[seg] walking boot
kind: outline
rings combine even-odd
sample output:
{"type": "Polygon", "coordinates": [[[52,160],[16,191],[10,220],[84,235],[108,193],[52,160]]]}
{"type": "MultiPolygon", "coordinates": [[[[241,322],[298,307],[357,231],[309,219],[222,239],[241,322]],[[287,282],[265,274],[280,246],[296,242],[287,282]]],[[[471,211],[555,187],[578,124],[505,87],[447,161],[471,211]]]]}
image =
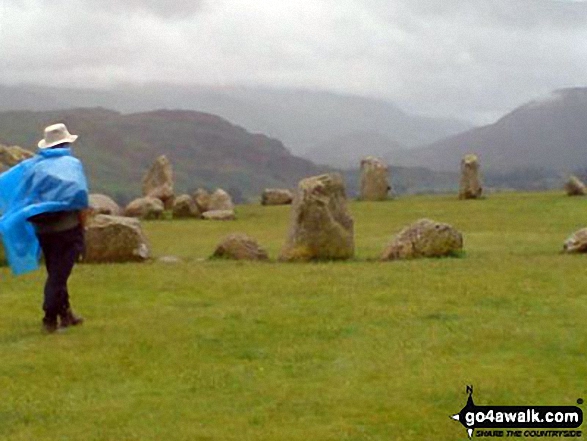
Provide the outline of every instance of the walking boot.
{"type": "Polygon", "coordinates": [[[76,326],[82,324],[84,320],[83,318],[74,314],[69,307],[64,313],[59,315],[60,319],[60,323],[59,328],[65,328],[71,326],[76,326]]]}
{"type": "Polygon", "coordinates": [[[58,326],[57,319],[55,318],[48,317],[44,317],[42,321],[42,330],[46,333],[50,334],[55,332],[58,330],[58,326]]]}

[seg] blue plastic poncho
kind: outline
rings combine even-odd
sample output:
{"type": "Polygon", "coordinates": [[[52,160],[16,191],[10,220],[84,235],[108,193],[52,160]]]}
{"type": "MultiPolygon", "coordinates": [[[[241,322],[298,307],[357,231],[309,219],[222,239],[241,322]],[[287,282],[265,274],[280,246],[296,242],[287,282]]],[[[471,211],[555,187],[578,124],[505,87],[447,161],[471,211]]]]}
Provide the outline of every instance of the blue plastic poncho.
{"type": "Polygon", "coordinates": [[[7,258],[13,272],[16,276],[39,268],[40,246],[33,227],[26,219],[37,214],[60,211],[81,210],[88,207],[88,186],[81,162],[73,156],[69,147],[38,150],[37,155],[22,162],[0,175],[0,235],[3,241],[7,258]]]}

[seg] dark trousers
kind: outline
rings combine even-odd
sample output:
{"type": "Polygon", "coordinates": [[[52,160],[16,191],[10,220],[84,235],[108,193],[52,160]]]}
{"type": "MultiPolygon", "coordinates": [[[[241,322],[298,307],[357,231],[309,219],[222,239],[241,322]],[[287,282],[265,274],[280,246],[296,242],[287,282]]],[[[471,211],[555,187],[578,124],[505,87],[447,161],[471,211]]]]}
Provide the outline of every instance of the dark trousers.
{"type": "Polygon", "coordinates": [[[69,294],[67,288],[67,282],[75,263],[78,259],[84,248],[84,231],[83,226],[79,225],[66,231],[37,234],[44,257],[48,276],[44,288],[44,299],[43,308],[46,320],[55,320],[58,315],[63,315],[70,306],[69,301],[69,294]]]}

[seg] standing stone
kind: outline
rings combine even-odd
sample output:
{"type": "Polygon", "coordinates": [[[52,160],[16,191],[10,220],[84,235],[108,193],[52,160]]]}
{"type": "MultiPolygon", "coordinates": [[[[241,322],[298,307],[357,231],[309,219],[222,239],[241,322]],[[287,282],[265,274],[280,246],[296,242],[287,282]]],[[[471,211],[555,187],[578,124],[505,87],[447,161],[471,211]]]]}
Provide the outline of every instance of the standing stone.
{"type": "Polygon", "coordinates": [[[293,194],[290,190],[286,189],[265,189],[262,194],[261,201],[261,205],[287,205],[292,203],[293,199],[293,194]]]}
{"type": "Polygon", "coordinates": [[[35,154],[18,146],[8,146],[0,145],[0,165],[4,165],[6,169],[9,168],[17,164],[26,159],[33,157],[35,154]]]}
{"type": "Polygon", "coordinates": [[[388,166],[381,160],[372,156],[367,156],[361,160],[360,199],[368,201],[379,201],[386,200],[391,189],[388,179],[388,166]]]}
{"type": "Polygon", "coordinates": [[[386,247],[381,256],[381,260],[387,260],[406,259],[424,257],[438,257],[455,255],[462,251],[463,243],[462,234],[448,224],[440,223],[427,219],[421,219],[402,230],[386,247]]]}
{"type": "Polygon", "coordinates": [[[164,206],[160,199],[149,197],[144,197],[136,199],[129,203],[125,209],[124,215],[128,217],[135,217],[145,219],[157,219],[161,218],[164,210],[164,206]]]}
{"type": "Polygon", "coordinates": [[[192,196],[195,202],[200,213],[203,213],[209,210],[210,198],[210,194],[204,189],[198,188],[192,196]]]}
{"type": "Polygon", "coordinates": [[[234,205],[230,196],[227,192],[221,189],[217,189],[210,197],[208,208],[209,211],[221,210],[224,211],[230,211],[234,210],[234,205]]]}
{"type": "Polygon", "coordinates": [[[565,242],[563,246],[564,252],[569,253],[587,253],[587,228],[582,228],[584,229],[579,230],[569,237],[565,242]]]}
{"type": "Polygon", "coordinates": [[[461,160],[461,179],[460,184],[459,199],[476,199],[481,197],[482,192],[482,188],[479,176],[479,166],[478,157],[473,154],[468,154],[461,160]]]}
{"type": "Polygon", "coordinates": [[[85,248],[84,261],[90,263],[122,262],[143,261],[149,258],[150,254],[149,247],[138,220],[124,217],[104,215],[95,215],[86,227],[85,238],[85,248]]]}
{"type": "Polygon", "coordinates": [[[165,155],[160,155],[143,178],[142,187],[143,196],[153,197],[159,199],[163,202],[165,209],[171,209],[173,205],[174,193],[174,188],[173,173],[171,164],[165,155]]]}
{"type": "Polygon", "coordinates": [[[587,194],[587,188],[581,180],[575,176],[570,176],[568,181],[566,182],[565,187],[568,196],[582,196],[587,194]]]}
{"type": "Polygon", "coordinates": [[[192,197],[186,194],[178,196],[174,201],[173,208],[173,218],[195,218],[200,217],[200,213],[196,204],[192,197]]]}
{"type": "Polygon", "coordinates": [[[118,216],[122,215],[122,211],[119,206],[114,200],[107,196],[102,194],[89,194],[89,205],[92,210],[94,214],[102,214],[118,216]]]}
{"type": "Polygon", "coordinates": [[[280,255],[280,260],[291,261],[303,261],[325,259],[347,259],[354,256],[354,241],[353,220],[347,209],[345,188],[342,176],[337,173],[332,173],[300,180],[291,211],[291,223],[289,235],[280,255]]]}
{"type": "Polygon", "coordinates": [[[240,233],[236,233],[226,236],[217,247],[212,256],[216,258],[224,258],[238,260],[268,260],[268,253],[261,247],[255,239],[245,234],[240,233]]]}

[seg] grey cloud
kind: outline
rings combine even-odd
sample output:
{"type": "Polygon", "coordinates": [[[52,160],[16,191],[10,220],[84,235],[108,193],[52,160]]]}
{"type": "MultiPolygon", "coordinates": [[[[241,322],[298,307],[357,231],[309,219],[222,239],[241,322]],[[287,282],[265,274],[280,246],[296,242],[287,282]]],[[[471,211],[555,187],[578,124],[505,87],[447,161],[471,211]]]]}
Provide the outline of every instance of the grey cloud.
{"type": "Polygon", "coordinates": [[[401,0],[397,2],[383,2],[379,0],[365,0],[368,6],[394,19],[409,19],[413,15],[419,20],[440,19],[494,27],[509,27],[519,29],[554,27],[584,27],[587,17],[587,2],[556,0],[447,0],[432,2],[426,0],[401,0]]]}
{"type": "Polygon", "coordinates": [[[391,3],[374,0],[367,0],[368,9],[389,26],[405,31],[405,38],[392,41],[380,51],[379,58],[386,58],[389,65],[395,64],[397,87],[389,91],[391,96],[413,109],[435,114],[448,114],[467,117],[479,121],[494,118],[532,97],[548,92],[554,88],[580,85],[585,82],[587,47],[584,42],[587,37],[587,3],[539,0],[493,1],[481,0],[430,2],[422,0],[409,0],[391,3]]]}
{"type": "Polygon", "coordinates": [[[587,2],[545,0],[300,0],[291,3],[272,0],[157,1],[153,0],[50,0],[15,0],[4,10],[6,15],[0,28],[0,82],[14,83],[20,81],[87,86],[107,84],[119,81],[155,81],[179,83],[228,84],[248,84],[331,89],[342,92],[389,98],[414,111],[482,120],[494,117],[536,96],[560,87],[583,85],[587,76],[587,2]],[[69,18],[56,27],[50,26],[55,16],[69,18]]]}
{"type": "Polygon", "coordinates": [[[204,5],[204,0],[175,0],[171,1],[167,0],[126,0],[122,1],[116,0],[99,0],[99,3],[105,7],[120,8],[135,10],[140,10],[165,18],[184,18],[192,16],[201,10],[204,5]]]}
{"type": "MultiPolygon", "coordinates": [[[[165,19],[169,19],[188,18],[201,11],[205,4],[205,0],[101,0],[78,0],[76,3],[69,0],[60,0],[65,4],[75,8],[86,7],[90,10],[100,13],[132,15],[138,13],[150,14],[165,19]]],[[[55,4],[56,0],[42,0],[48,6],[55,4]]]]}

